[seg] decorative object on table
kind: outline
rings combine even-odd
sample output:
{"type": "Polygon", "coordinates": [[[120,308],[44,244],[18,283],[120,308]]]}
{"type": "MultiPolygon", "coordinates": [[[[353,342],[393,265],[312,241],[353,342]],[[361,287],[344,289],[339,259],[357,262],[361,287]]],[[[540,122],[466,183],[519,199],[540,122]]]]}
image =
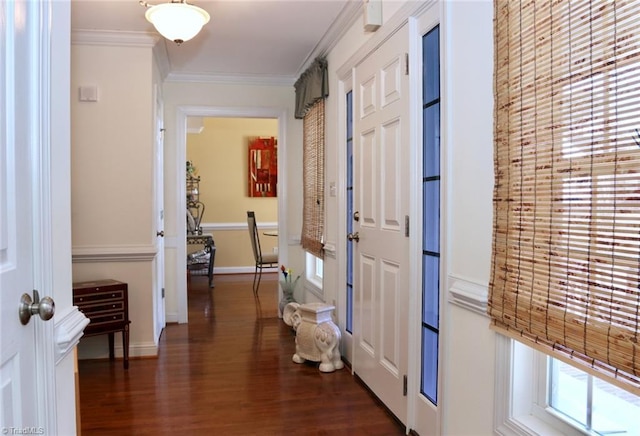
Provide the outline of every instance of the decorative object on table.
{"type": "Polygon", "coordinates": [[[300,274],[293,280],[292,269],[288,269],[283,265],[280,267],[283,277],[280,281],[281,286],[283,294],[282,298],[279,304],[280,313],[284,313],[284,308],[288,303],[295,302],[294,293],[297,283],[300,278],[300,274]]]}
{"type": "Polygon", "coordinates": [[[248,193],[249,197],[277,197],[277,140],[273,137],[258,137],[250,140],[248,151],[249,175],[248,185],[249,189],[248,193]]]}
{"type": "Polygon", "coordinates": [[[341,336],[340,330],[332,320],[332,312],[336,307],[322,303],[311,303],[301,304],[293,302],[286,305],[283,314],[283,319],[286,324],[294,328],[296,332],[296,351],[292,358],[295,363],[302,363],[308,360],[320,363],[319,368],[320,372],[331,372],[344,367],[339,350],[339,344],[341,336]]]}
{"type": "Polygon", "coordinates": [[[199,184],[202,178],[194,176],[197,172],[196,168],[191,161],[186,161],[186,203],[187,209],[186,213],[187,225],[187,235],[202,235],[202,231],[201,224],[205,209],[205,204],[199,201],[199,184]]]}

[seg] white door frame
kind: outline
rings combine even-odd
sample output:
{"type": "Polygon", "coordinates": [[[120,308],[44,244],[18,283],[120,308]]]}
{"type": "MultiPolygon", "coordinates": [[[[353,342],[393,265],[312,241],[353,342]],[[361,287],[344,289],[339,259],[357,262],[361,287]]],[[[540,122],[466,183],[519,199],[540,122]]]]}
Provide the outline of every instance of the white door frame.
{"type": "MultiPolygon", "coordinates": [[[[278,210],[285,211],[285,188],[287,184],[287,139],[286,110],[277,108],[241,107],[193,106],[177,106],[176,117],[176,149],[177,158],[175,162],[176,167],[175,171],[176,177],[174,181],[176,188],[176,196],[175,203],[180,210],[186,210],[186,184],[184,168],[186,159],[187,117],[267,118],[276,118],[278,122],[278,182],[277,186],[278,210]]],[[[175,262],[176,292],[178,307],[178,323],[188,323],[188,305],[186,277],[186,238],[177,238],[175,262]]],[[[281,264],[287,264],[286,238],[279,237],[278,248],[281,264]]],[[[278,213],[278,231],[280,235],[286,234],[287,224],[287,213],[278,213]]],[[[176,235],[186,235],[186,219],[178,219],[176,225],[176,235]]]]}

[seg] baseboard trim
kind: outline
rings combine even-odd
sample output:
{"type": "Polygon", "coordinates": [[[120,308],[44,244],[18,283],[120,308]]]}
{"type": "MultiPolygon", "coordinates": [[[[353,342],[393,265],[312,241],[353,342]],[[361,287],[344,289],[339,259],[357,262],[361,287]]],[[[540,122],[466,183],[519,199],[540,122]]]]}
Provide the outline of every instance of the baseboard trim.
{"type": "MultiPolygon", "coordinates": [[[[253,274],[255,270],[255,266],[247,266],[243,267],[214,267],[214,274],[253,274]]],[[[277,272],[280,270],[276,267],[271,268],[264,268],[263,273],[273,272],[277,272]]]]}
{"type": "MultiPolygon", "coordinates": [[[[78,349],[78,360],[105,359],[109,357],[107,341],[106,335],[104,335],[104,345],[102,342],[98,343],[81,343],[78,349]]],[[[129,357],[157,357],[158,353],[158,348],[156,344],[152,342],[148,343],[144,343],[130,344],[129,349],[129,357]]],[[[116,344],[114,348],[115,356],[117,358],[123,358],[123,349],[121,345],[117,345],[120,338],[120,334],[116,332],[116,344]]],[[[94,338],[98,338],[102,336],[91,337],[94,338]]]]}

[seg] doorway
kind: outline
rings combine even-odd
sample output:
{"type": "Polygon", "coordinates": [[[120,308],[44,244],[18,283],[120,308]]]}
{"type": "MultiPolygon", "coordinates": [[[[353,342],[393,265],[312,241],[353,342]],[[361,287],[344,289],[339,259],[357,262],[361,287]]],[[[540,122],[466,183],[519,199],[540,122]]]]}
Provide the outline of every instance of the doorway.
{"type": "MultiPolygon", "coordinates": [[[[280,235],[285,234],[284,230],[287,226],[287,216],[285,206],[285,193],[283,187],[287,185],[286,163],[287,149],[286,126],[286,111],[276,108],[231,108],[200,106],[189,106],[185,107],[177,107],[176,132],[176,158],[170,162],[173,167],[169,172],[174,176],[165,186],[165,197],[173,197],[175,206],[179,211],[186,210],[186,191],[185,164],[187,160],[187,122],[190,117],[215,118],[223,118],[272,119],[277,121],[278,154],[277,165],[279,169],[277,189],[277,229],[280,235]]],[[[167,280],[175,291],[175,296],[168,295],[167,302],[167,320],[182,323],[188,322],[187,306],[186,259],[187,251],[185,238],[177,236],[186,234],[186,219],[176,219],[174,226],[176,238],[166,240],[167,280]]],[[[281,264],[287,262],[287,241],[281,236],[276,244],[281,264]]],[[[246,233],[246,217],[242,223],[246,233]]],[[[217,228],[221,229],[225,223],[221,223],[217,228]]],[[[247,210],[241,210],[245,217],[247,210]]],[[[212,215],[206,215],[205,221],[212,215]]],[[[221,255],[218,250],[216,256],[221,255]]],[[[259,201],[264,199],[255,199],[259,201]]]]}
{"type": "MultiPolygon", "coordinates": [[[[195,217],[198,232],[213,236],[216,248],[215,271],[222,274],[253,273],[255,262],[248,235],[246,210],[254,210],[260,228],[262,251],[268,253],[278,253],[278,237],[262,237],[264,230],[277,234],[278,213],[277,194],[277,158],[278,120],[273,118],[222,117],[187,117],[186,159],[188,163],[188,179],[197,181],[197,192],[187,192],[189,206],[198,206],[191,215],[195,217]],[[261,173],[267,173],[268,179],[265,184],[256,179],[256,162],[253,144],[264,143],[273,144],[273,152],[269,159],[258,159],[259,166],[266,167],[261,173]]],[[[187,245],[188,254],[202,247],[187,245]]],[[[206,273],[206,269],[201,269],[202,273],[206,273]]],[[[192,274],[200,272],[196,269],[192,274]]]]}

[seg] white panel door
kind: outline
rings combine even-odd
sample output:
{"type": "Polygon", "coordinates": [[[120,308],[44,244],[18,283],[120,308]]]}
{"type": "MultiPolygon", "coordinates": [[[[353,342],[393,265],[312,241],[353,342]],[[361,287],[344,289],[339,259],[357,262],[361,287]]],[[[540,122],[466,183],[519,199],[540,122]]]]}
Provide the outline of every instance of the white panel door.
{"type": "Polygon", "coordinates": [[[155,183],[154,187],[155,195],[155,204],[154,211],[156,218],[156,247],[155,270],[155,281],[153,298],[154,310],[154,339],[157,343],[166,324],[165,307],[165,264],[164,255],[165,251],[164,242],[164,138],[163,115],[163,102],[160,90],[158,85],[154,85],[155,105],[155,142],[154,146],[155,152],[155,163],[154,167],[155,177],[155,183]]]}
{"type": "Polygon", "coordinates": [[[406,24],[356,67],[354,85],[354,210],[359,212],[359,220],[354,222],[353,231],[358,233],[359,241],[354,246],[354,371],[403,423],[407,423],[407,399],[403,388],[408,366],[409,239],[405,234],[405,219],[409,214],[409,81],[405,71],[408,46],[408,32],[406,24]]]}
{"type": "Polygon", "coordinates": [[[48,22],[49,2],[0,1],[0,428],[6,435],[29,431],[34,434],[55,431],[46,428],[56,404],[46,404],[45,399],[52,397],[46,386],[51,387],[54,364],[52,351],[53,337],[53,321],[46,324],[35,314],[25,326],[19,321],[18,310],[21,296],[25,293],[33,297],[33,290],[43,282],[42,278],[50,263],[41,253],[47,251],[40,245],[43,241],[40,211],[47,181],[40,178],[45,147],[40,146],[47,131],[49,109],[47,89],[42,80],[47,59],[42,48],[49,42],[46,26],[48,22]]]}

